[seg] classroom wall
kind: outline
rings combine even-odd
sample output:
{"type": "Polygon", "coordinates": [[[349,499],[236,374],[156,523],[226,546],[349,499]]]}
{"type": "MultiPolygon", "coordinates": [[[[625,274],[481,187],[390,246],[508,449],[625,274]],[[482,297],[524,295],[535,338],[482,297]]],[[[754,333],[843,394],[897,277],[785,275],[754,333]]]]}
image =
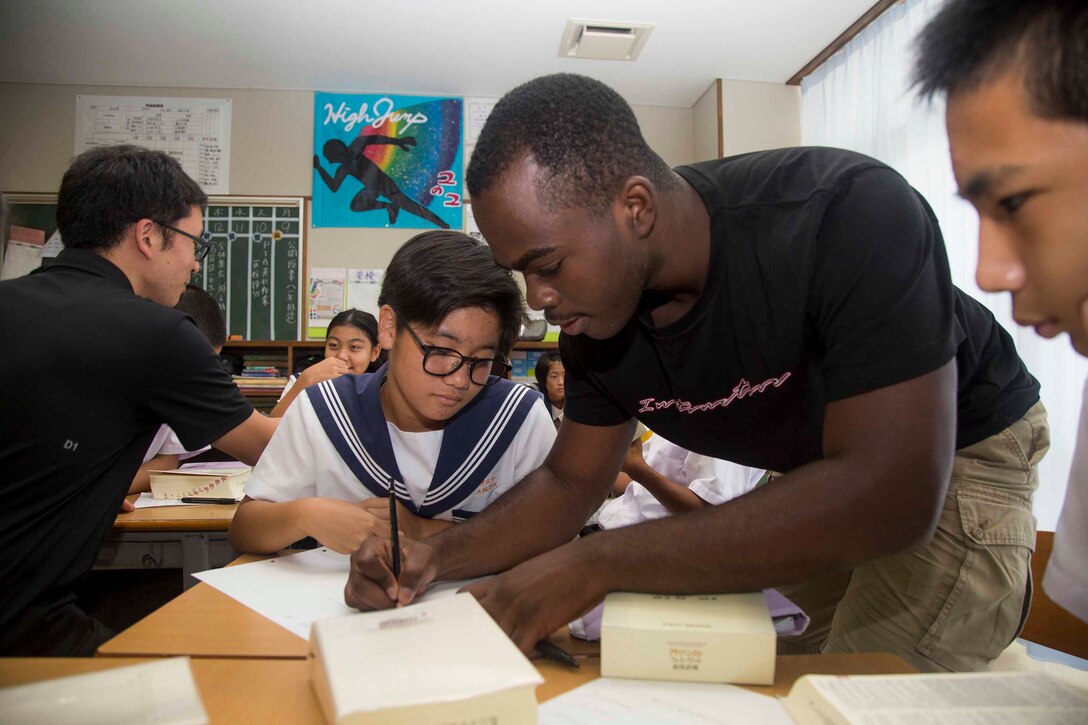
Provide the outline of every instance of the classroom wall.
{"type": "MultiPolygon", "coordinates": [[[[154,88],[0,83],[0,180],[0,191],[55,192],[74,151],[75,95],[128,95],[232,98],[230,190],[232,194],[306,196],[312,195],[313,93],[308,91],[244,90],[193,88],[154,88]]],[[[361,229],[308,229],[308,266],[313,267],[336,267],[385,268],[394,251],[414,232],[410,230],[361,229]]],[[[648,142],[671,166],[694,161],[691,108],[632,106],[648,142]]],[[[385,89],[408,94],[411,89],[385,89]]]]}
{"type": "Polygon", "coordinates": [[[723,121],[722,133],[723,137],[724,157],[752,151],[801,145],[800,120],[800,87],[781,84],[728,80],[723,80],[721,109],[723,121]]]}
{"type": "Polygon", "coordinates": [[[699,160],[706,160],[720,157],[722,144],[721,131],[721,108],[719,98],[722,81],[717,78],[707,89],[693,107],[693,143],[695,156],[699,160]]]}

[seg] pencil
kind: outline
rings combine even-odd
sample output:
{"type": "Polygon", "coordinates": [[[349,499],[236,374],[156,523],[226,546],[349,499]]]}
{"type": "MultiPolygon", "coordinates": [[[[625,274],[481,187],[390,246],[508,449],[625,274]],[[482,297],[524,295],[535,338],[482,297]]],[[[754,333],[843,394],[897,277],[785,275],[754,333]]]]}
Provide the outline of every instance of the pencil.
{"type": "Polygon", "coordinates": [[[391,533],[392,557],[393,576],[399,580],[401,566],[399,540],[397,517],[397,505],[394,483],[391,478],[389,481],[389,517],[391,533]]]}
{"type": "Polygon", "coordinates": [[[545,658],[553,660],[565,665],[576,668],[580,666],[577,660],[562,648],[545,639],[538,642],[536,646],[537,651],[545,658]]]}

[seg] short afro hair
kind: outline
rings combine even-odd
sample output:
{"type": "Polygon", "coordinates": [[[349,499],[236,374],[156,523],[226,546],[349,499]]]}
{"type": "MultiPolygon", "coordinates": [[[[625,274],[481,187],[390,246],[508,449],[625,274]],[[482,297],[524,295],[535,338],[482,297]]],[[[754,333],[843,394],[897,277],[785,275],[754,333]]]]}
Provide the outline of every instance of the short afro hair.
{"type": "Polygon", "coordinates": [[[648,145],[642,135],[632,109],[618,93],[599,81],[577,74],[554,74],[534,79],[508,92],[496,105],[486,121],[472,155],[466,178],[470,197],[483,193],[516,161],[528,154],[548,174],[537,189],[540,202],[549,208],[581,207],[598,213],[606,210],[626,179],[635,175],[645,177],[662,190],[678,187],[670,168],[648,145]]]}
{"type": "Polygon", "coordinates": [[[1061,118],[1088,121],[1088,4],[1082,0],[950,0],[928,24],[918,38],[914,83],[924,98],[971,90],[1009,70],[1018,70],[1022,75],[1033,112],[1044,118],[1061,118]]]}

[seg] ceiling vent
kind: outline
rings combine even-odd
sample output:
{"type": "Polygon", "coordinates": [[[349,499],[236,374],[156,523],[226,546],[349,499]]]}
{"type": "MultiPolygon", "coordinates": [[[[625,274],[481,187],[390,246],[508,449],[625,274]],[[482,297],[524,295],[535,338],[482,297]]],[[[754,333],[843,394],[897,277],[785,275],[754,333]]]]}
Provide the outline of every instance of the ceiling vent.
{"type": "Polygon", "coordinates": [[[633,61],[637,59],[653,28],[653,24],[578,20],[570,19],[567,24],[559,51],[559,57],[607,60],[618,60],[633,61]]]}

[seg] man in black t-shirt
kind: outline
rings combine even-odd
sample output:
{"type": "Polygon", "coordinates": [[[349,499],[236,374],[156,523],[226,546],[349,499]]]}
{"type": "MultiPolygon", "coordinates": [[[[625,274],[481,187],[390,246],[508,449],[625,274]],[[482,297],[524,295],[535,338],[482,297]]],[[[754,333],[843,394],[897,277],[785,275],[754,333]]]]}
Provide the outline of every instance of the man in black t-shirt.
{"type": "Polygon", "coordinates": [[[0,655],[91,655],[111,633],[75,606],[72,588],[89,570],[156,430],[165,422],[191,451],[211,444],[252,465],[275,430],[275,423],[254,411],[222,368],[211,347],[187,315],[172,309],[210,245],[202,238],[204,194],[169,155],[131,146],[92,149],[76,158],[63,177],[57,203],[57,222],[65,247],[53,264],[0,286],[0,448],[0,655]]]}
{"type": "Polygon", "coordinates": [[[371,608],[408,600],[433,577],[453,578],[513,568],[471,590],[524,649],[615,590],[682,593],[744,591],[781,586],[814,618],[811,631],[794,651],[892,651],[923,670],[981,670],[1014,638],[1026,609],[1028,564],[1035,531],[1030,509],[1036,464],[1047,448],[1047,428],[1035,381],[1016,356],[1011,340],[984,308],[952,286],[942,239],[930,207],[893,170],[870,158],[836,149],[783,149],[670,169],[646,146],[630,108],[610,88],[581,76],[557,75],[525,83],[497,104],[479,139],[467,177],[476,217],[499,263],[525,273],[528,302],[562,327],[560,347],[567,373],[565,419],[548,461],[483,516],[423,542],[409,542],[399,584],[389,576],[384,546],[370,541],[355,555],[347,602],[371,608]],[[690,451],[784,473],[759,489],[718,507],[568,542],[606,493],[629,441],[633,417],[690,451]]]}

